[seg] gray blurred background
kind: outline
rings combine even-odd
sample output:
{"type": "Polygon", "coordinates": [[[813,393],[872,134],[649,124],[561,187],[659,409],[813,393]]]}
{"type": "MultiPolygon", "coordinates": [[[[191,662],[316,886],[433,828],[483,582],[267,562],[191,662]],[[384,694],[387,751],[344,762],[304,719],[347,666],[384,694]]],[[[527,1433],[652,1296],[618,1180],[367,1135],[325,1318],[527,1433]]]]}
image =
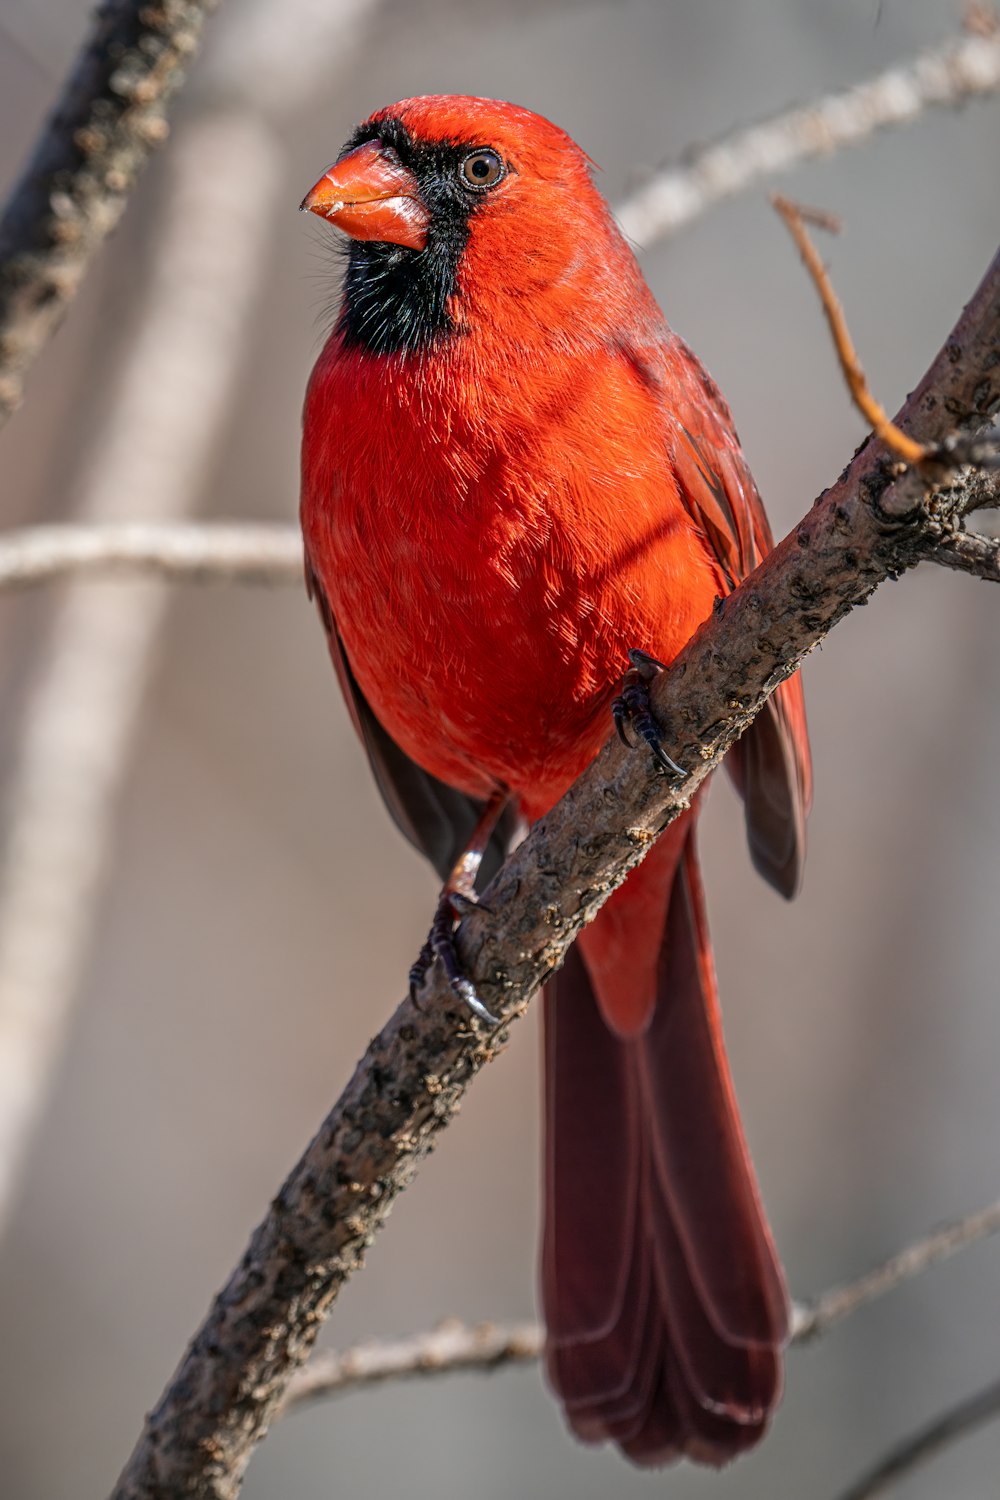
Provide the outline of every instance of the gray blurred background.
{"type": "MultiPolygon", "coordinates": [[[[91,917],[50,1091],[25,1159],[0,1252],[0,1491],[7,1500],[101,1496],[109,1487],[188,1338],[280,1181],[398,996],[431,914],[435,882],[382,812],[340,701],[319,627],[300,590],[186,587],[171,592],[115,812],[107,880],[91,917]]],[[[805,669],[817,774],[806,891],[786,908],[751,873],[733,793],[719,780],[705,818],[704,858],[729,1045],[752,1146],[793,1291],[804,1297],[853,1274],[930,1226],[1000,1194],[1000,1017],[995,984],[1000,806],[990,772],[1000,757],[997,597],[982,584],[925,566],[846,621],[805,669]]],[[[414,0],[326,7],[228,0],[172,119],[177,148],[223,102],[262,116],[282,155],[234,393],[199,472],[195,507],[202,516],[293,519],[301,391],[326,329],[338,269],[324,230],[294,210],[355,123],[378,105],[422,91],[511,97],[565,125],[600,165],[613,202],[683,146],[864,77],[957,29],[957,7],[942,0],[621,0],[617,3],[414,0]],[[240,56],[263,13],[290,18],[278,42],[296,85],[240,56]]],[[[789,1358],[786,1401],[764,1447],[721,1476],[685,1468],[649,1475],[571,1441],[536,1369],[383,1389],[314,1408],[279,1424],[251,1464],[246,1499],[407,1496],[598,1500],[609,1495],[831,1496],[897,1437],[998,1374],[1000,1267],[989,1244],[963,1255],[789,1358]]],[[[893,410],[933,356],[998,243],[998,102],[942,113],[781,179],[783,189],[842,215],[848,232],[825,248],[874,388],[893,410]]],[[[718,209],[642,260],[657,297],[724,387],[779,536],[837,473],[860,439],[812,292],[761,187],[718,209]]],[[[534,1310],[538,1224],[537,1023],[530,1017],[476,1088],[334,1311],[324,1344],[416,1330],[443,1317],[522,1318],[534,1310]]],[[[61,332],[32,373],[26,406],[0,438],[4,525],[68,518],[131,330],[142,315],[170,171],[170,149],[155,161],[61,332]]],[[[12,181],[87,26],[89,6],[65,0],[4,0],[0,8],[0,179],[12,181]]],[[[0,596],[0,772],[10,772],[58,592],[0,596]]],[[[995,1494],[1000,1434],[988,1428],[898,1491],[909,1498],[995,1494]]],[[[254,162],[230,165],[253,195],[254,162]]]]}

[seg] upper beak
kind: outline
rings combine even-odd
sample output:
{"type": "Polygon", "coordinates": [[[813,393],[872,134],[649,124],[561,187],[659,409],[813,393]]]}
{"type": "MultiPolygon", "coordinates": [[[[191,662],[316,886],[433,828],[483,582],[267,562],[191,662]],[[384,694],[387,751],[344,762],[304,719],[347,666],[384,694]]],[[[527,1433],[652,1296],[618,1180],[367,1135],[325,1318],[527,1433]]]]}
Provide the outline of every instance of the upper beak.
{"type": "Polygon", "coordinates": [[[431,215],[421,197],[416,178],[376,141],[370,141],[352,151],[328,170],[308,193],[300,206],[328,219],[344,232],[358,240],[382,241],[420,250],[424,248],[431,215]]]}

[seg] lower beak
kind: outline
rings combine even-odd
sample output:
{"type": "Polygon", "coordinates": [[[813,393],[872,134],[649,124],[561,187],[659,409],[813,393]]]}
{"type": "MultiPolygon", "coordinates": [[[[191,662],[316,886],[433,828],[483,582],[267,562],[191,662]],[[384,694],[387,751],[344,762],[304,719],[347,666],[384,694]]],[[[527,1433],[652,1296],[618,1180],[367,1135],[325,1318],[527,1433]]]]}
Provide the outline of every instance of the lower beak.
{"type": "Polygon", "coordinates": [[[327,219],[354,239],[391,243],[419,250],[424,248],[431,215],[421,197],[416,178],[376,141],[370,141],[355,149],[331,167],[307,194],[300,207],[327,219]]]}

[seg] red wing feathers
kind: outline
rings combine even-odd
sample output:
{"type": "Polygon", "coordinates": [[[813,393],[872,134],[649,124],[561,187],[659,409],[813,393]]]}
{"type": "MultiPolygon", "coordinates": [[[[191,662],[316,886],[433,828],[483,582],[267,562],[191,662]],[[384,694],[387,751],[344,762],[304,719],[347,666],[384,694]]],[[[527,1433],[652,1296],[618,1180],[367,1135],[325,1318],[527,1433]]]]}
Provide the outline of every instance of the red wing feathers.
{"type": "MultiPolygon", "coordinates": [[[[683,503],[705,536],[729,590],[750,573],[773,547],[773,538],[761,500],[738,441],[726,403],[714,382],[682,341],[673,336],[664,348],[664,405],[672,443],[672,463],[683,503]]],[[[744,801],[748,841],[754,866],[781,894],[791,898],[799,887],[805,854],[805,827],[812,794],[812,772],[801,680],[797,674],[778,688],[727,759],[727,767],[744,801]]]]}

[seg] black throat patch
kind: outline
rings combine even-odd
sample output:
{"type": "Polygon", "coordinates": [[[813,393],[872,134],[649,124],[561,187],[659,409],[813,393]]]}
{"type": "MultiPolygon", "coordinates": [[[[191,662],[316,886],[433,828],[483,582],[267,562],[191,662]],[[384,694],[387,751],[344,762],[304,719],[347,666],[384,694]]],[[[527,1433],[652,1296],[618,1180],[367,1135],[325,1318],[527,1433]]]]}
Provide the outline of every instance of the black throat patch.
{"type": "Polygon", "coordinates": [[[458,168],[473,146],[450,143],[414,144],[401,120],[391,119],[361,127],[344,147],[341,156],[370,140],[380,140],[417,179],[423,200],[432,214],[423,251],[376,241],[351,241],[343,302],[337,326],[346,344],[380,354],[418,351],[456,332],[448,304],[455,290],[459,263],[468,239],[470,217],[484,200],[461,186],[458,168]]]}

